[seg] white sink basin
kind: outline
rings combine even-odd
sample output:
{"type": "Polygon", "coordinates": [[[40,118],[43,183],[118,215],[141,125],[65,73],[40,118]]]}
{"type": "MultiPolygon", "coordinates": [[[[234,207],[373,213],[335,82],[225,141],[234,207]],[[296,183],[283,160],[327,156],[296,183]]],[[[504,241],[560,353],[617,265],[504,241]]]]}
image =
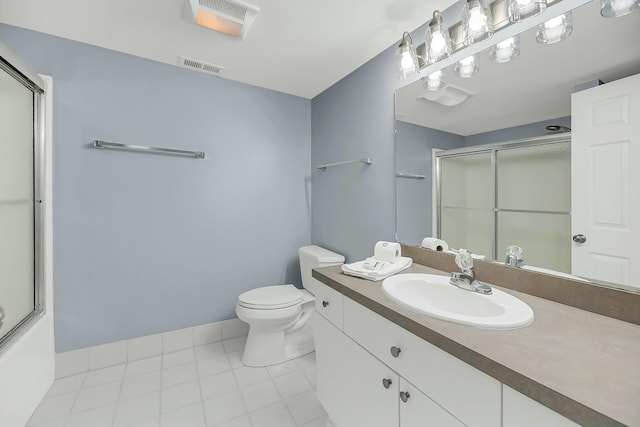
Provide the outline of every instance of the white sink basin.
{"type": "Polygon", "coordinates": [[[528,305],[516,297],[494,288],[492,294],[486,295],[462,289],[450,284],[448,276],[443,276],[427,274],[399,274],[383,280],[382,289],[385,295],[395,302],[411,310],[441,319],[462,324],[495,329],[512,329],[524,327],[530,325],[534,319],[534,313],[528,305]]]}

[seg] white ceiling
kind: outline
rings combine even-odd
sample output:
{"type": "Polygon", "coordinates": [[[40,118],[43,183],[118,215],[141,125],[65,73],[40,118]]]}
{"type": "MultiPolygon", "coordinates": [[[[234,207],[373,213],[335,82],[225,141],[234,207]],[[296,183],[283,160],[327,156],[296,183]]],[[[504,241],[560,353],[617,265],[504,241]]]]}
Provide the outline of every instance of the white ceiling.
{"type": "Polygon", "coordinates": [[[413,30],[429,19],[434,9],[445,9],[452,0],[327,0],[318,1],[300,0],[244,0],[261,9],[244,41],[197,26],[182,19],[183,0],[0,0],[0,22],[62,37],[174,65],[182,55],[224,67],[222,77],[306,98],[314,97],[393,44],[398,43],[404,30],[413,30]]]}
{"type": "Polygon", "coordinates": [[[631,75],[640,73],[640,12],[617,18],[602,18],[599,13],[600,2],[595,0],[573,11],[573,32],[568,39],[553,45],[543,45],[535,42],[535,28],[521,35],[520,56],[508,63],[500,64],[490,62],[487,50],[480,54],[479,72],[470,78],[462,79],[454,74],[451,66],[445,70],[446,82],[475,94],[459,106],[448,107],[418,99],[426,90],[419,80],[398,90],[396,98],[396,116],[398,120],[465,136],[567,116],[571,114],[571,94],[577,84],[600,79],[607,82],[631,75]]]}

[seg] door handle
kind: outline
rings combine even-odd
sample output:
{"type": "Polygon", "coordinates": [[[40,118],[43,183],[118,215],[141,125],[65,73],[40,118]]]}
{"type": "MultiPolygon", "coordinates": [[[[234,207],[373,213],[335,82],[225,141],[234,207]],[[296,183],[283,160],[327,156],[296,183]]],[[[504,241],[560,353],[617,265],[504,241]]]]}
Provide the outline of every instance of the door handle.
{"type": "Polygon", "coordinates": [[[405,404],[410,397],[410,393],[408,392],[403,392],[405,391],[401,392],[400,393],[400,399],[402,400],[405,404]]]}
{"type": "Polygon", "coordinates": [[[392,383],[392,380],[388,378],[383,378],[382,381],[382,383],[385,389],[389,389],[392,383]]]}
{"type": "Polygon", "coordinates": [[[573,241],[581,244],[586,242],[587,240],[586,236],[585,236],[582,234],[577,234],[572,237],[572,239],[573,241]]]}

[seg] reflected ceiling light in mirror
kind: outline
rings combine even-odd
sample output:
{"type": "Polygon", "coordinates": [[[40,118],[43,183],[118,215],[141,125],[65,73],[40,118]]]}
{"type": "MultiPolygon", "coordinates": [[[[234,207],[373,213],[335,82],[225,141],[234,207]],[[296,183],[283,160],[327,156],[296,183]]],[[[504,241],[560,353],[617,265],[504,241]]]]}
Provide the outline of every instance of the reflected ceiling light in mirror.
{"type": "Polygon", "coordinates": [[[478,72],[479,69],[478,64],[478,54],[474,54],[463,59],[457,62],[454,66],[454,73],[462,78],[469,78],[478,72]]]}
{"type": "Polygon", "coordinates": [[[411,36],[408,32],[404,32],[401,43],[398,47],[396,55],[398,67],[398,77],[401,79],[411,79],[417,77],[419,70],[419,64],[416,50],[412,42],[411,36]]]}
{"type": "Polygon", "coordinates": [[[536,34],[536,41],[545,44],[552,44],[563,40],[569,37],[572,31],[572,14],[570,10],[569,12],[551,19],[538,26],[536,34]]]}
{"type": "Polygon", "coordinates": [[[537,15],[546,9],[547,4],[547,0],[508,0],[508,14],[510,22],[515,22],[537,15]]]}
{"type": "Polygon", "coordinates": [[[636,10],[640,10],[640,0],[601,0],[601,8],[600,12],[603,17],[618,17],[626,15],[636,10]]]}
{"type": "Polygon", "coordinates": [[[444,78],[444,70],[439,70],[430,74],[425,78],[423,83],[423,87],[430,91],[436,91],[443,87],[444,87],[445,83],[444,78]]]}
{"type": "Polygon", "coordinates": [[[505,63],[510,61],[518,56],[520,52],[519,49],[519,35],[517,35],[498,43],[491,47],[489,56],[492,61],[499,63],[505,63]]]}
{"type": "Polygon", "coordinates": [[[433,18],[429,24],[425,36],[426,54],[428,63],[433,63],[449,57],[452,52],[452,46],[449,31],[447,27],[444,23],[440,13],[437,9],[433,14],[433,18]]]}
{"type": "Polygon", "coordinates": [[[493,19],[488,0],[468,0],[463,7],[462,19],[463,37],[463,44],[466,46],[488,39],[494,34],[493,19]]]}

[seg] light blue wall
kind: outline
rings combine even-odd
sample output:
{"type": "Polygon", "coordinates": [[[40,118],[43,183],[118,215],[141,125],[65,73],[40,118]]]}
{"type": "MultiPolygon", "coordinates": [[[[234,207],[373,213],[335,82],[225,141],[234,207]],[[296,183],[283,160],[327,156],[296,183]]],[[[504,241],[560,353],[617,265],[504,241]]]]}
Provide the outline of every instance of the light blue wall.
{"type": "Polygon", "coordinates": [[[396,122],[396,163],[398,172],[425,175],[425,179],[396,178],[397,218],[397,237],[399,241],[408,244],[418,246],[424,237],[432,236],[432,149],[437,148],[445,150],[464,147],[464,137],[454,134],[403,122],[396,122]]]}
{"type": "MultiPolygon", "coordinates": [[[[210,76],[71,41],[0,24],[0,39],[26,61],[36,71],[54,77],[54,288],[56,348],[58,352],[235,317],[235,302],[239,292],[259,286],[289,282],[300,283],[297,248],[310,242],[310,200],[309,177],[311,149],[311,101],[210,76]],[[207,151],[207,160],[92,149],[88,146],[93,139],[207,151]]],[[[335,142],[346,142],[341,135],[335,142]]]]}
{"type": "Polygon", "coordinates": [[[394,192],[394,92],[398,83],[395,67],[395,50],[391,47],[316,97],[312,101],[312,126],[311,130],[312,146],[311,160],[313,166],[323,163],[355,159],[370,156],[375,160],[371,167],[360,163],[329,168],[324,173],[312,167],[312,242],[347,256],[347,262],[360,260],[372,255],[377,240],[394,240],[395,197],[394,192]]]}

